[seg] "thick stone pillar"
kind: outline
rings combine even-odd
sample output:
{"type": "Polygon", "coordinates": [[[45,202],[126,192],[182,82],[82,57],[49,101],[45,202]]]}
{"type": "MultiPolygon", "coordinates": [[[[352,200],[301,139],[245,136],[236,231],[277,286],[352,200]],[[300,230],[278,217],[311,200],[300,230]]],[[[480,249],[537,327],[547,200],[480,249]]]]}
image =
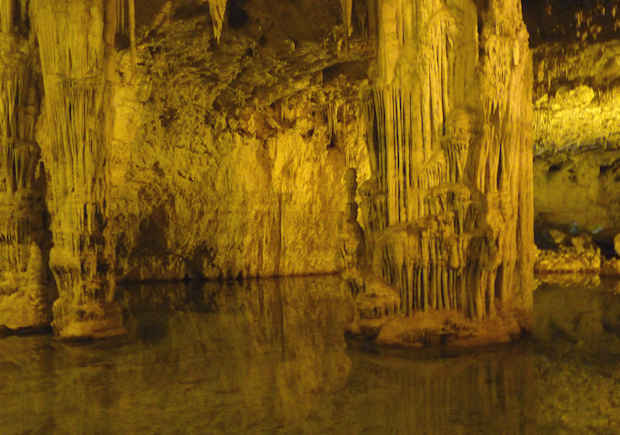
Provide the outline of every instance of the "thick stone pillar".
{"type": "Polygon", "coordinates": [[[106,98],[106,52],[104,40],[104,0],[32,0],[31,5],[31,18],[39,45],[45,95],[43,124],[39,131],[43,158],[50,173],[49,202],[54,246],[50,255],[50,266],[56,280],[59,296],[53,307],[55,333],[63,337],[101,337],[124,333],[120,310],[114,299],[113,253],[106,241],[108,176],[105,118],[104,110],[106,98]]]}
{"type": "Polygon", "coordinates": [[[409,314],[419,311],[453,310],[475,319],[493,318],[498,310],[530,310],[533,239],[532,222],[532,156],[530,131],[532,74],[527,32],[522,17],[520,0],[490,0],[485,10],[470,0],[381,0],[376,9],[378,52],[373,93],[370,104],[370,155],[373,160],[375,203],[367,201],[374,211],[364,215],[373,216],[367,227],[375,272],[400,290],[402,312],[409,314]]]}

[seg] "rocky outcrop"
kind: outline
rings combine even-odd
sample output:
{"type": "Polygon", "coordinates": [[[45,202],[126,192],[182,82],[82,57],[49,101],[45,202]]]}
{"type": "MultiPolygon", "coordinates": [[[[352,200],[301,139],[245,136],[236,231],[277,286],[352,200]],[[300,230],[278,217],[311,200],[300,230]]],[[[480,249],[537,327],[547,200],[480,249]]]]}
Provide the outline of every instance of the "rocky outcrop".
{"type": "MultiPolygon", "coordinates": [[[[204,49],[214,43],[210,25],[201,8],[192,16],[174,22],[174,27],[161,27],[158,34],[143,39],[138,48],[138,69],[132,70],[128,53],[118,59],[114,99],[115,115],[111,152],[110,225],[115,228],[116,277],[125,280],[204,278],[220,279],[325,273],[338,271],[338,225],[345,198],[340,181],[348,164],[359,167],[362,177],[369,172],[365,148],[365,127],[357,90],[365,75],[368,44],[351,39],[348,50],[338,49],[338,32],[318,26],[317,35],[300,34],[283,46],[279,40],[256,42],[267,35],[254,14],[242,32],[224,31],[220,44],[204,49]]],[[[290,14],[301,6],[289,6],[290,14]]]]}
{"type": "Polygon", "coordinates": [[[613,251],[613,238],[620,229],[620,151],[601,151],[565,152],[536,158],[534,165],[534,180],[536,187],[535,203],[536,215],[536,226],[540,233],[549,228],[557,228],[574,234],[581,231],[586,231],[599,241],[606,244],[608,250],[613,251]]]}

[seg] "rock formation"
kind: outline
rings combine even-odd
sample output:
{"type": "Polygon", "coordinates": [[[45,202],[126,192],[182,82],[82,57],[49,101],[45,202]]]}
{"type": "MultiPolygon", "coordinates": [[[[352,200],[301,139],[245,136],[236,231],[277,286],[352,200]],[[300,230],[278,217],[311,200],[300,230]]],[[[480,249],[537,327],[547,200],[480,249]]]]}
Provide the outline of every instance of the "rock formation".
{"type": "Polygon", "coordinates": [[[116,27],[116,2],[64,0],[37,0],[30,3],[32,22],[39,45],[42,75],[45,97],[38,139],[43,151],[43,158],[50,173],[49,204],[54,245],[50,253],[50,264],[60,296],[54,303],[54,329],[64,337],[104,336],[122,333],[120,312],[113,302],[114,280],[110,248],[105,236],[107,218],[108,166],[105,107],[106,101],[106,63],[110,61],[116,27]]]}
{"type": "Polygon", "coordinates": [[[545,2],[526,2],[525,16],[531,33],[534,62],[534,125],[535,159],[534,163],[535,191],[535,228],[539,245],[547,229],[589,233],[600,246],[605,255],[613,255],[613,238],[620,230],[619,212],[620,170],[620,121],[619,80],[620,74],[618,32],[620,25],[620,2],[613,0],[605,2],[567,2],[549,0],[545,2]]]}
{"type": "Polygon", "coordinates": [[[213,32],[216,40],[219,43],[221,37],[223,24],[225,17],[226,7],[228,0],[208,0],[211,17],[213,24],[213,32]]]}
{"type": "Polygon", "coordinates": [[[476,2],[469,0],[302,0],[298,1],[154,0],[2,0],[0,9],[3,41],[0,135],[4,143],[2,210],[9,218],[2,225],[2,289],[0,293],[0,325],[16,328],[48,324],[53,299],[53,329],[63,337],[98,337],[123,333],[121,310],[115,301],[117,281],[243,278],[338,272],[346,260],[345,281],[359,294],[358,307],[364,318],[381,323],[400,312],[407,316],[430,311],[452,311],[470,320],[488,320],[506,312],[530,309],[532,280],[532,162],[531,143],[532,61],[519,1],[476,2]],[[35,306],[20,324],[11,311],[35,306]]]}
{"type": "Polygon", "coordinates": [[[39,94],[36,58],[33,54],[35,47],[27,25],[28,17],[24,9],[25,2],[2,0],[0,6],[0,214],[0,324],[10,329],[39,328],[48,325],[51,317],[50,303],[51,295],[47,286],[47,253],[49,246],[44,215],[44,199],[45,179],[40,160],[40,149],[35,140],[35,126],[39,110],[39,94]]]}
{"type": "Polygon", "coordinates": [[[413,2],[394,0],[377,3],[378,51],[375,80],[370,101],[369,151],[375,187],[366,216],[372,216],[368,234],[375,272],[400,290],[401,310],[408,315],[429,310],[453,310],[478,320],[495,317],[497,310],[528,309],[531,305],[531,267],[533,259],[531,156],[531,59],[528,47],[528,35],[522,20],[520,1],[490,2],[484,9],[469,1],[442,2],[433,0],[413,2]]]}

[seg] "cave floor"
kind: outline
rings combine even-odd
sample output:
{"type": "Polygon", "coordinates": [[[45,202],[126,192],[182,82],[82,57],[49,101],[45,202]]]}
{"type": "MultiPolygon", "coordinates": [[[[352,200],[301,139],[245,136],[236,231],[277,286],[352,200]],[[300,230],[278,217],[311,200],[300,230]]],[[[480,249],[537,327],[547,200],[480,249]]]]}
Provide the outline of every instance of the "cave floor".
{"type": "Polygon", "coordinates": [[[597,287],[544,285],[536,291],[533,335],[516,343],[480,349],[460,350],[436,347],[421,350],[382,348],[365,341],[344,338],[343,331],[350,320],[352,301],[340,288],[337,277],[311,277],[226,284],[154,284],[126,287],[122,297],[128,337],[94,342],[62,342],[48,335],[12,336],[0,340],[0,432],[4,434],[45,433],[129,434],[134,433],[298,433],[517,434],[620,433],[620,294],[611,290],[618,282],[605,282],[597,287]]]}

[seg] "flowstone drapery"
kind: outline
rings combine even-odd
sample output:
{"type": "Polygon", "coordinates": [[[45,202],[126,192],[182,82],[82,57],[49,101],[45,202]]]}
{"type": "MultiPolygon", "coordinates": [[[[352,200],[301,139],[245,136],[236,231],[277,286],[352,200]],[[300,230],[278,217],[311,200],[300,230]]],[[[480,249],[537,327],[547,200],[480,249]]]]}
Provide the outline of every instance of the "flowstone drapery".
{"type": "Polygon", "coordinates": [[[40,169],[40,150],[34,139],[35,124],[39,109],[39,101],[33,56],[34,48],[26,24],[25,1],[0,0],[0,327],[15,329],[44,327],[49,323],[51,315],[47,278],[46,252],[49,248],[44,222],[44,206],[43,202],[44,178],[40,169]]]}
{"type": "Polygon", "coordinates": [[[532,213],[532,158],[530,133],[532,72],[527,33],[522,17],[520,1],[489,1],[484,9],[469,0],[384,0],[376,3],[378,53],[374,86],[369,99],[369,149],[374,178],[360,188],[368,249],[375,272],[400,291],[401,311],[407,314],[439,310],[457,311],[472,319],[491,319],[499,311],[530,310],[533,248],[532,213]]]}

